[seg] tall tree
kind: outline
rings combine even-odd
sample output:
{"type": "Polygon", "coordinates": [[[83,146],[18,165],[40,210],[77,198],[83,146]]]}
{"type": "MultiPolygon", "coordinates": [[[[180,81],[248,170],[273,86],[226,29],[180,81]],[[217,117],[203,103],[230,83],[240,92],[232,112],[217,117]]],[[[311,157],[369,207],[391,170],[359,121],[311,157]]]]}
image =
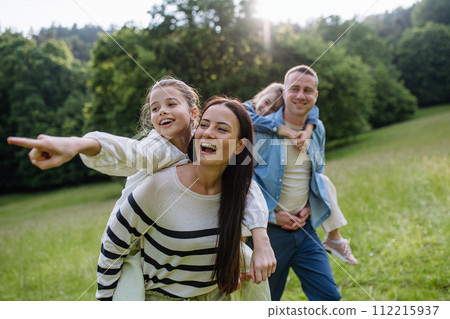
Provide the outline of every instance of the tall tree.
{"type": "Polygon", "coordinates": [[[148,87],[154,84],[154,80],[166,74],[166,70],[160,66],[161,62],[156,59],[156,55],[149,46],[145,31],[138,31],[134,28],[124,27],[113,35],[115,42],[108,35],[102,35],[93,50],[92,71],[92,80],[88,83],[94,93],[93,102],[85,108],[86,120],[86,130],[100,130],[126,136],[133,136],[136,132],[140,109],[144,103],[148,87]]]}
{"type": "Polygon", "coordinates": [[[82,61],[86,62],[90,60],[90,51],[102,31],[102,28],[91,25],[87,25],[79,29],[76,23],[70,28],[59,26],[52,26],[49,28],[42,28],[38,34],[33,36],[33,39],[39,44],[44,43],[51,39],[56,40],[64,40],[71,51],[74,57],[82,61]]]}
{"type": "Polygon", "coordinates": [[[412,18],[413,26],[418,27],[423,27],[428,22],[433,22],[441,24],[450,25],[450,1],[446,0],[423,0],[417,3],[412,12],[412,18]]]}
{"type": "Polygon", "coordinates": [[[411,13],[416,5],[413,6],[406,8],[399,7],[391,12],[386,12],[383,14],[374,15],[367,17],[364,21],[364,23],[374,28],[381,38],[385,39],[394,50],[403,32],[407,29],[412,27],[411,17],[411,13]]]}
{"type": "Polygon", "coordinates": [[[336,36],[335,31],[337,29],[341,32],[347,31],[335,46],[342,48],[349,54],[355,57],[359,57],[362,61],[370,66],[372,76],[375,81],[375,98],[373,104],[373,113],[369,116],[370,124],[377,127],[394,123],[405,119],[413,113],[417,107],[417,102],[413,95],[408,91],[400,80],[400,73],[392,63],[393,56],[392,51],[387,42],[378,35],[375,30],[366,24],[362,23],[354,23],[354,21],[347,21],[338,25],[339,19],[321,19],[317,25],[316,30],[322,37],[328,39],[332,36],[336,36]]]}
{"type": "Polygon", "coordinates": [[[418,98],[419,104],[423,106],[450,101],[450,58],[450,26],[429,23],[423,28],[415,28],[406,30],[403,35],[400,42],[396,53],[397,59],[397,64],[402,73],[402,77],[405,81],[406,87],[418,98]]]}
{"type": "MultiPolygon", "coordinates": [[[[80,135],[83,120],[81,111],[84,104],[89,99],[85,86],[88,76],[87,70],[74,59],[64,42],[50,40],[38,46],[35,41],[26,39],[20,35],[6,32],[0,36],[0,69],[0,136],[4,137],[13,135],[34,137],[40,133],[58,135],[80,135]]],[[[41,189],[65,183],[72,183],[87,177],[88,173],[79,162],[75,161],[58,169],[41,172],[29,163],[26,150],[0,143],[0,171],[2,183],[0,187],[1,191],[12,191],[26,188],[41,189]]]]}
{"type": "Polygon", "coordinates": [[[399,76],[399,72],[394,67],[378,63],[374,68],[372,73],[376,82],[375,85],[375,97],[374,110],[369,119],[373,127],[379,127],[408,119],[417,110],[417,98],[404,86],[402,82],[398,80],[399,76]]]}

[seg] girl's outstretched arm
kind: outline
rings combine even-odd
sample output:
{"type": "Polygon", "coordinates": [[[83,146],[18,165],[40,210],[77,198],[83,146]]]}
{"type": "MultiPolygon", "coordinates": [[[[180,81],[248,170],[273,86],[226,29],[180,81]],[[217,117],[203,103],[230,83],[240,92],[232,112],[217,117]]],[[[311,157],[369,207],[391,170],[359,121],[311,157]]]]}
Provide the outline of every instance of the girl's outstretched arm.
{"type": "Polygon", "coordinates": [[[71,137],[58,137],[41,134],[36,139],[19,137],[8,137],[7,141],[10,144],[32,149],[29,153],[29,157],[32,164],[43,170],[60,166],[69,161],[78,154],[95,155],[99,153],[101,148],[100,144],[95,140],[89,138],[71,137]]]}
{"type": "Polygon", "coordinates": [[[147,174],[151,175],[155,172],[176,164],[182,164],[187,162],[187,156],[155,131],[151,131],[149,135],[141,140],[123,137],[101,132],[91,132],[82,137],[59,137],[40,134],[37,139],[17,137],[9,137],[7,141],[11,144],[31,149],[29,156],[31,163],[43,170],[60,166],[79,154],[85,165],[102,173],[115,176],[130,176],[145,168],[147,174]]]}
{"type": "Polygon", "coordinates": [[[188,159],[187,155],[174,146],[168,139],[163,137],[153,129],[147,136],[140,140],[118,136],[102,132],[92,132],[88,133],[83,137],[94,139],[101,145],[101,151],[93,157],[86,154],[79,155],[86,166],[108,175],[121,176],[131,176],[141,170],[145,170],[145,174],[150,175],[165,168],[186,163],[188,159]]]}

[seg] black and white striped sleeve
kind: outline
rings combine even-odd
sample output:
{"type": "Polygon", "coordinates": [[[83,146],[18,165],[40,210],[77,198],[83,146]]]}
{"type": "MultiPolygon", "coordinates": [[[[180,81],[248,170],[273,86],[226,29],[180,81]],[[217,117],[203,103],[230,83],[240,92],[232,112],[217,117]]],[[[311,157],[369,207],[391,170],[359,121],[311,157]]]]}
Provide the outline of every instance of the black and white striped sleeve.
{"type": "Polygon", "coordinates": [[[98,262],[97,275],[98,289],[96,295],[97,299],[102,300],[111,300],[121,274],[121,270],[124,260],[130,252],[130,247],[142,234],[146,232],[149,226],[146,222],[146,216],[136,203],[132,192],[121,206],[113,218],[111,218],[102,237],[101,251],[98,262]]]}

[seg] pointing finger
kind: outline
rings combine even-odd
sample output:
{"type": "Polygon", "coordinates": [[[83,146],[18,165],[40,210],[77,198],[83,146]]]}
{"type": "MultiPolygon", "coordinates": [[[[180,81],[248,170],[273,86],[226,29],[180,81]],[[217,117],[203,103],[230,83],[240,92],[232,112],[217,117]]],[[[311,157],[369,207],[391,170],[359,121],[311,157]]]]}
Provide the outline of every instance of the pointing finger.
{"type": "Polygon", "coordinates": [[[41,145],[40,141],[34,140],[36,139],[17,137],[8,137],[7,140],[8,144],[19,146],[27,148],[33,148],[38,147],[41,145]]]}

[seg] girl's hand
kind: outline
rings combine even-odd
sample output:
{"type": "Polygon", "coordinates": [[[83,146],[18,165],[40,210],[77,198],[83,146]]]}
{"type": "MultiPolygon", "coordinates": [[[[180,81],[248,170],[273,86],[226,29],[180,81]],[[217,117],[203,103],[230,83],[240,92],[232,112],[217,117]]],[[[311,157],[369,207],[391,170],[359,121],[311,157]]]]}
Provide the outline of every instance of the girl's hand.
{"type": "Polygon", "coordinates": [[[314,129],[314,125],[311,124],[307,124],[305,129],[306,130],[297,132],[296,136],[294,138],[296,145],[297,149],[302,152],[305,153],[307,152],[308,142],[311,139],[312,133],[314,129]]]}
{"type": "Polygon", "coordinates": [[[40,134],[37,139],[17,137],[9,137],[7,140],[9,144],[31,149],[28,155],[32,164],[43,170],[60,166],[70,160],[81,151],[87,155],[94,155],[100,151],[101,146],[96,140],[90,139],[86,139],[75,137],[57,137],[40,134]]]}

